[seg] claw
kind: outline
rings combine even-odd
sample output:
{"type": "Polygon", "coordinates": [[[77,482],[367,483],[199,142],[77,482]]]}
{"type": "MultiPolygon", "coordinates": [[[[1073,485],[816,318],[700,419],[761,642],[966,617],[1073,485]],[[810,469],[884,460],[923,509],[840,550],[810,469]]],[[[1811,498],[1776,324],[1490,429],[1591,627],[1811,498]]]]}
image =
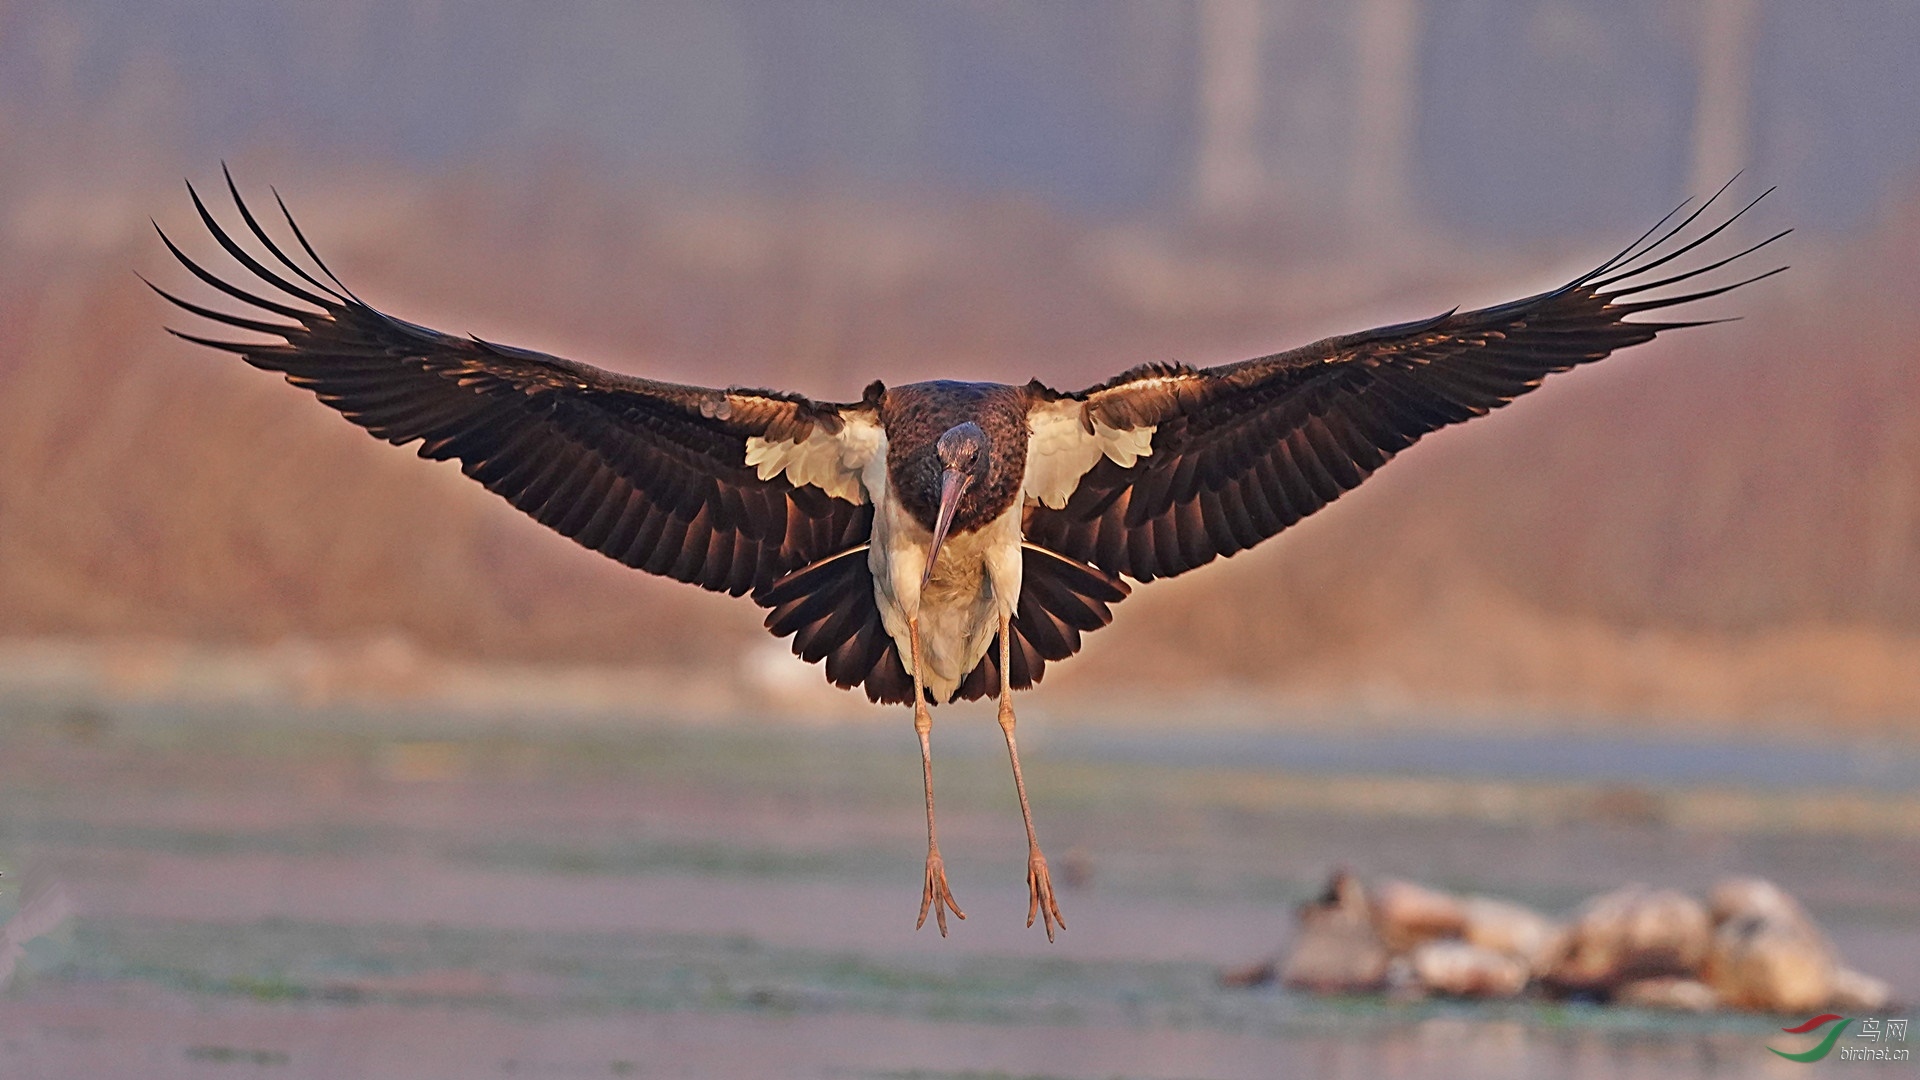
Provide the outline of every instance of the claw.
{"type": "Polygon", "coordinates": [[[947,936],[946,912],[949,908],[957,918],[964,920],[966,916],[956,903],[947,884],[943,861],[936,851],[929,853],[926,866],[926,875],[922,902],[915,930],[923,928],[930,908],[935,915],[937,928],[943,938],[947,936]]]}
{"type": "Polygon", "coordinates": [[[1066,924],[1054,898],[1048,865],[1040,850],[1036,847],[1030,850],[1029,866],[1027,876],[1030,892],[1030,907],[1026,925],[1031,928],[1037,915],[1041,917],[1050,944],[1055,940],[1056,924],[1059,930],[1066,930],[1066,924]]]}

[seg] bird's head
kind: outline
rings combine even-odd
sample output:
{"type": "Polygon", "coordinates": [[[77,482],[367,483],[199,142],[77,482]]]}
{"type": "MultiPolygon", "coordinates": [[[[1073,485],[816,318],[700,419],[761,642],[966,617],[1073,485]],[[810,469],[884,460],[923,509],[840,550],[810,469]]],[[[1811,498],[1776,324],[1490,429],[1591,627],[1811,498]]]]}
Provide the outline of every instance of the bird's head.
{"type": "Polygon", "coordinates": [[[948,429],[936,442],[936,452],[945,473],[957,473],[974,481],[985,477],[988,460],[987,437],[982,428],[971,420],[948,429]]]}
{"type": "Polygon", "coordinates": [[[926,567],[922,581],[923,588],[930,576],[959,504],[969,489],[985,480],[988,472],[990,455],[985,432],[975,422],[967,421],[948,429],[936,443],[936,453],[942,469],[939,505],[926,567]]]}

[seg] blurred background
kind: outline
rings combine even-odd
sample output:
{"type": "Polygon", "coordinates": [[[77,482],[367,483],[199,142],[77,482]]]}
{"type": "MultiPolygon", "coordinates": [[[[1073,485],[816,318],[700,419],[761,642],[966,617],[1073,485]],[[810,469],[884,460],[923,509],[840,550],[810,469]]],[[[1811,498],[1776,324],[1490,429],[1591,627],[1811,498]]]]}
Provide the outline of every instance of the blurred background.
{"type": "Polygon", "coordinates": [[[80,913],[21,971],[7,1048],[28,1075],[422,1075],[700,1073],[716,1040],[739,1054],[720,1076],[796,1059],[850,1076],[934,1069],[1259,1076],[1278,1053],[1312,1075],[1747,1075],[1767,1030],[1441,1012],[1322,1014],[1293,999],[1221,996],[1208,965],[1265,954],[1332,862],[1567,905],[1624,875],[1694,887],[1723,872],[1769,872],[1840,924],[1841,945],[1920,987],[1920,755],[1920,65],[1920,7],[1737,0],[762,3],[7,2],[0,9],[0,882],[59,881],[80,913]],[[406,319],[675,381],[773,386],[845,401],[873,378],[974,377],[1081,387],[1145,361],[1221,364],[1332,334],[1537,292],[1602,261],[1687,196],[1779,186],[1740,235],[1798,229],[1776,249],[1793,271],[1705,307],[1743,321],[1679,334],[1554,380],[1517,408],[1433,436],[1338,505],[1237,559],[1143,589],[1024,705],[1040,830],[1089,866],[1060,951],[1017,935],[1020,853],[986,712],[946,710],[964,923],[949,944],[910,936],[919,783],[905,720],[832,688],[763,632],[753,606],[631,572],[546,532],[456,473],[377,443],[279,381],[160,332],[180,322],[133,274],[193,293],[147,219],[210,256],[179,181],[216,186],[223,159],[254,197],[277,187],[333,268],[368,301],[406,319]]]}
{"type": "Polygon", "coordinates": [[[250,188],[278,187],[337,269],[373,301],[415,320],[678,380],[788,387],[825,399],[853,399],[868,380],[954,375],[1083,386],[1143,361],[1228,362],[1320,336],[1521,295],[1603,259],[1677,203],[1747,169],[1741,192],[1779,185],[1750,231],[1794,225],[1791,275],[1713,307],[1745,322],[1674,338],[1556,381],[1524,408],[1436,437],[1330,514],[1229,565],[1148,590],[1058,678],[1054,700],[1084,699],[1150,654],[1165,683],[1395,708],[1563,710],[1894,725],[1920,708],[1920,389],[1911,344],[1920,244],[1920,15],[1897,3],[1824,11],[1745,0],[1612,4],[1371,0],[1342,10],[1275,4],[583,5],[520,13],[416,4],[10,4],[0,18],[0,222],[4,223],[0,629],[9,639],[367,653],[402,685],[437,661],[696,668],[717,684],[785,678],[753,610],[634,574],[545,536],[454,474],[372,444],[285,387],[155,332],[167,315],[129,271],[183,284],[146,225],[150,216],[195,235],[180,177],[214,183],[223,158],[250,188]],[[650,633],[665,618],[696,633],[650,633]]]}

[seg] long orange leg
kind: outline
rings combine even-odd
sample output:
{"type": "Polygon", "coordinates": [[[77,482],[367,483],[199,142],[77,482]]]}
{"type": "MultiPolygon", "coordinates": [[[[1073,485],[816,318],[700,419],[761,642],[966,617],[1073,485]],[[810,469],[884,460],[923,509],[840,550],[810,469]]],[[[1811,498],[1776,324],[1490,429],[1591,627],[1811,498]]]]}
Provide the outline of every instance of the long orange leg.
{"type": "Polygon", "coordinates": [[[1066,924],[1054,899],[1048,866],[1038,843],[1031,815],[1017,750],[1010,670],[1011,650],[1010,616],[1003,610],[1000,615],[999,632],[1000,649],[999,658],[1001,681],[998,717],[1006,742],[1030,848],[1027,879],[1030,891],[1030,904],[1027,926],[1031,927],[1037,914],[1042,918],[1049,942],[1054,941],[1056,925],[1065,930],[1066,924]]]}
{"type": "Polygon", "coordinates": [[[912,656],[911,669],[914,687],[914,724],[921,746],[927,814],[928,850],[923,897],[916,929],[923,928],[930,908],[934,912],[940,935],[947,936],[946,912],[949,908],[958,919],[966,918],[954,899],[949,888],[937,842],[930,746],[931,713],[926,701],[922,672],[919,628],[916,616],[909,623],[912,656]]]}

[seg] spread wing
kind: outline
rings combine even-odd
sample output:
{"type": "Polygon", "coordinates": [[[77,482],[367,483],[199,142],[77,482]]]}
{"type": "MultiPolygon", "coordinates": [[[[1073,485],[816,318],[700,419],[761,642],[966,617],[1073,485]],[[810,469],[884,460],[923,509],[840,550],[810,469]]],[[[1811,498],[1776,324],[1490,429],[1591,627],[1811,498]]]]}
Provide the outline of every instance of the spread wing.
{"type": "Polygon", "coordinates": [[[1686,294],[1646,297],[1647,292],[1705,275],[1779,239],[1786,231],[1704,266],[1658,278],[1654,272],[1711,240],[1760,200],[1755,200],[1694,240],[1676,239],[1715,199],[1662,233],[1678,209],[1612,260],[1558,289],[1511,303],[1323,340],[1286,353],[1208,369],[1152,364],[1049,404],[1053,410],[1077,402],[1084,431],[1152,433],[1149,452],[1095,454],[1062,505],[1043,500],[1029,509],[1026,537],[1061,554],[1140,581],[1172,576],[1257,544],[1341,496],[1427,432],[1484,414],[1537,387],[1546,375],[1599,359],[1665,331],[1719,320],[1629,322],[1633,315],[1712,297],[1786,269],[1686,294]]]}
{"type": "Polygon", "coordinates": [[[398,446],[418,442],[421,458],[459,461],[461,470],[539,521],[582,544],[636,568],[735,595],[765,588],[790,571],[867,540],[873,508],[841,469],[821,484],[796,483],[788,472],[754,468],[747,454],[813,443],[860,428],[878,432],[872,405],[833,405],[768,391],[707,389],[625,376],[541,353],[445,334],[393,318],[361,302],[327,270],[281,203],[280,211],[318,276],[288,256],[247,209],[229,175],[226,183],[247,230],[264,251],[252,254],[221,227],[189,184],[198,215],[219,245],[252,276],[245,289],[203,269],[162,233],[167,248],[200,280],[251,309],[244,315],[222,312],[155,290],[188,312],[269,339],[254,344],[173,332],[187,340],[238,354],[253,366],[277,372],[374,435],[398,446]]]}

